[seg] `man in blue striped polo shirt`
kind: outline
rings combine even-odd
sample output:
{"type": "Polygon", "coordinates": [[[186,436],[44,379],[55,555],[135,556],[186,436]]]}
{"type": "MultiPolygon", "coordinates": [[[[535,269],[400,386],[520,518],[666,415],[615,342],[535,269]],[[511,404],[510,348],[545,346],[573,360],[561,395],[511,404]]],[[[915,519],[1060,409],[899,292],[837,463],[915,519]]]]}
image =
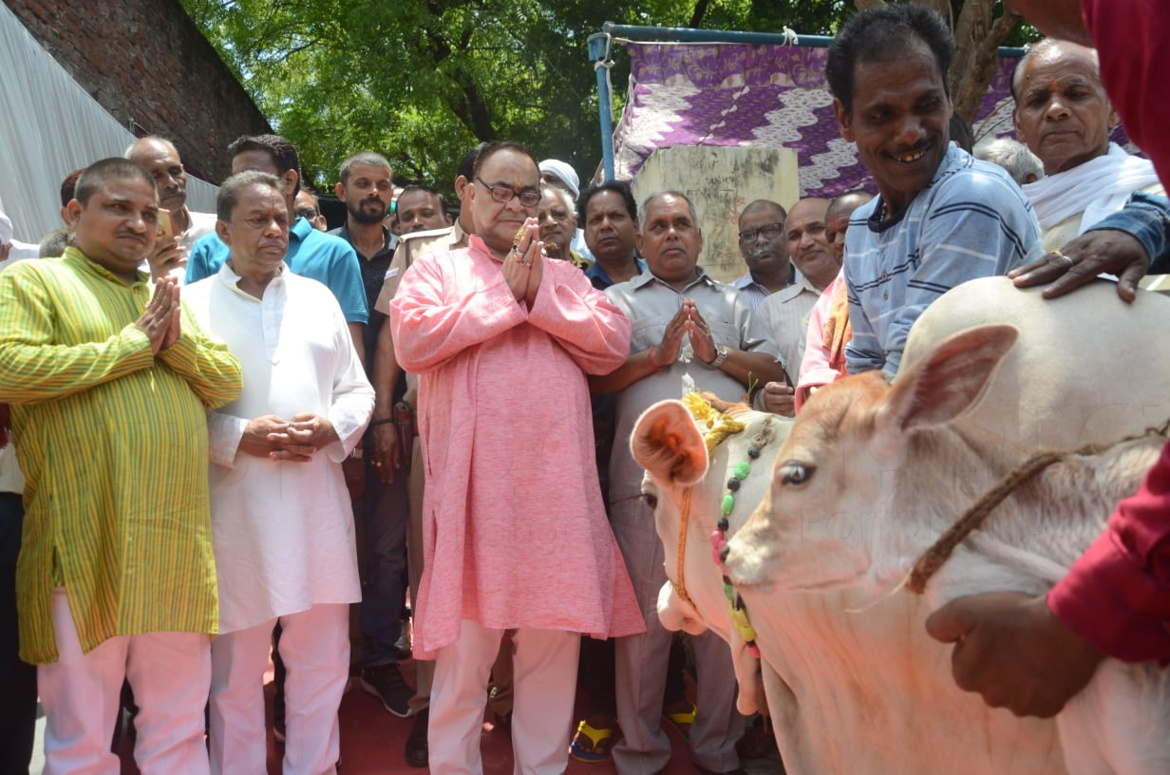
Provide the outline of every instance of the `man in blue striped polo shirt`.
{"type": "Polygon", "coordinates": [[[1001,168],[977,160],[950,142],[948,123],[954,111],[945,80],[955,45],[945,22],[934,12],[918,5],[889,5],[859,13],[851,18],[831,44],[826,74],[843,138],[857,144],[859,156],[874,178],[880,196],[853,213],[846,238],[845,270],[853,337],[845,352],[849,374],[879,369],[890,379],[897,371],[910,328],[922,311],[947,290],[973,278],[1000,274],[1043,255],[1039,225],[1021,190],[1001,168]]]}

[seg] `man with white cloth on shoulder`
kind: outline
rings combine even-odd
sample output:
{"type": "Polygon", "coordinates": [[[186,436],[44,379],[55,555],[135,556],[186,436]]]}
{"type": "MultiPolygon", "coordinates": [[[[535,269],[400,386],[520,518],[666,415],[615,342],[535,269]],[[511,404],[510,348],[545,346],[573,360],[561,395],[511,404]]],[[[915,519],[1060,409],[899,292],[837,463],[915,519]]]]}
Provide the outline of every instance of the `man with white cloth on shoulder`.
{"type": "Polygon", "coordinates": [[[1129,154],[1108,137],[1119,122],[1102,85],[1096,51],[1067,41],[1045,39],[1029,48],[1013,74],[1014,120],[1017,136],[1043,163],[1047,177],[1022,187],[1034,209],[1043,232],[1043,241],[1049,263],[1077,263],[1089,252],[1131,255],[1134,264],[1147,267],[1166,250],[1167,232],[1166,225],[1170,207],[1151,161],[1129,154]]]}
{"type": "Polygon", "coordinates": [[[372,410],[374,395],[354,349],[342,310],[327,286],[291,272],[285,263],[290,217],[278,178],[253,170],[227,179],[217,197],[217,233],[231,253],[217,274],[184,288],[184,297],[198,321],[226,343],[240,361],[246,387],[238,400],[207,416],[210,437],[212,526],[220,601],[220,635],[212,643],[210,750],[213,773],[264,773],[266,757],[263,682],[274,624],[282,624],[281,652],[288,670],[284,773],[334,773],[339,753],[338,709],[349,673],[348,605],[360,600],[352,511],[341,464],[360,439],[372,410]]]}

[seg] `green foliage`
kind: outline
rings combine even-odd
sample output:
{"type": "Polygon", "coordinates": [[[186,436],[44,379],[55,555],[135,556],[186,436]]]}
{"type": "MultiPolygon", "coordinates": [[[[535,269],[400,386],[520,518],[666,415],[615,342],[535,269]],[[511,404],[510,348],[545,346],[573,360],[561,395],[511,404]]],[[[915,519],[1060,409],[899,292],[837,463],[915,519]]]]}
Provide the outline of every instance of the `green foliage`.
{"type": "MultiPolygon", "coordinates": [[[[419,180],[449,191],[459,157],[480,140],[509,139],[525,143],[540,157],[552,156],[570,162],[584,178],[594,171],[600,156],[595,71],[588,60],[587,38],[605,23],[779,32],[787,25],[801,34],[833,34],[854,7],[842,0],[434,0],[181,0],[184,7],[231,67],[277,131],[293,140],[301,153],[306,179],[320,190],[329,190],[344,157],[358,150],[376,150],[392,160],[398,180],[419,180]]],[[[616,46],[612,81],[618,110],[629,74],[623,47],[616,46]]]]}
{"type": "MultiPolygon", "coordinates": [[[[786,23],[801,32],[831,32],[845,5],[840,0],[786,0],[775,4],[762,0],[589,0],[398,0],[389,3],[366,0],[181,0],[185,8],[239,78],[278,132],[290,137],[301,153],[307,179],[320,190],[334,183],[341,161],[351,152],[367,148],[385,154],[395,166],[396,178],[421,180],[449,190],[456,163],[468,147],[482,140],[511,139],[526,143],[539,157],[552,156],[570,162],[584,177],[593,171],[600,155],[595,72],[587,54],[587,38],[607,21],[623,24],[779,31],[786,23]]],[[[623,50],[615,46],[614,97],[620,99],[629,73],[623,50]]]]}
{"type": "Polygon", "coordinates": [[[841,0],[751,0],[752,12],[746,30],[762,32],[779,32],[786,26],[799,34],[833,36],[854,9],[852,3],[841,0]]]}

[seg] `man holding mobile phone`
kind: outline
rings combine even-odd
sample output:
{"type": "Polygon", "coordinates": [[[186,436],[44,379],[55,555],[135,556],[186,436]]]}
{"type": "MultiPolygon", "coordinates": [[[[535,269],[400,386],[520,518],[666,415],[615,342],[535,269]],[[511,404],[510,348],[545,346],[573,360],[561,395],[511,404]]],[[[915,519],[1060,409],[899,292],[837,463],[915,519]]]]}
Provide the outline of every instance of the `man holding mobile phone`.
{"type": "Polygon", "coordinates": [[[154,280],[164,276],[174,277],[182,285],[185,281],[187,260],[191,247],[197,239],[215,230],[215,214],[192,212],[186,207],[187,179],[179,153],[171,141],[155,136],[148,136],[139,139],[126,150],[125,157],[147,169],[155,182],[159,197],[159,234],[154,248],[143,268],[150,271],[154,280]]]}

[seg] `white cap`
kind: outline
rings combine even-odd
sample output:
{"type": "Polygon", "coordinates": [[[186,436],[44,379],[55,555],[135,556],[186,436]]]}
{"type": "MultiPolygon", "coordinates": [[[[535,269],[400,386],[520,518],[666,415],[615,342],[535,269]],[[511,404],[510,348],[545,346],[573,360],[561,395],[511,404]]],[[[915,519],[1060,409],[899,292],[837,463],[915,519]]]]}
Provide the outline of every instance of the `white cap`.
{"type": "Polygon", "coordinates": [[[569,188],[574,198],[579,197],[579,178],[577,174],[570,165],[562,161],[555,159],[547,159],[539,163],[539,170],[541,173],[550,172],[566,184],[569,188]]]}

